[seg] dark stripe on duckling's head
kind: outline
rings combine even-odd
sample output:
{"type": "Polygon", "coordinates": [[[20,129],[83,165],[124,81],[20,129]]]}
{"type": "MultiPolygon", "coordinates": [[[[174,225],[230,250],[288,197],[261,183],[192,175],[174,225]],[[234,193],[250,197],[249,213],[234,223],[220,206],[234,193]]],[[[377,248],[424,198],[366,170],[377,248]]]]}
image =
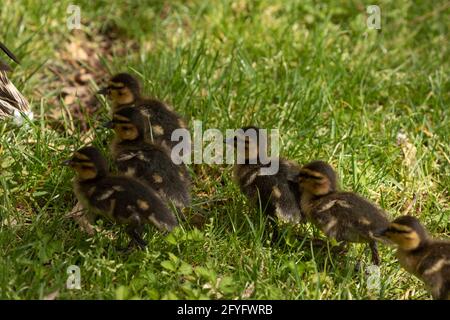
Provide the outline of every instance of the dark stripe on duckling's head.
{"type": "Polygon", "coordinates": [[[320,180],[326,177],[326,176],[323,175],[314,171],[310,170],[306,168],[302,168],[302,169],[299,174],[299,177],[302,179],[307,179],[320,180]]]}
{"type": "Polygon", "coordinates": [[[380,232],[381,236],[390,240],[399,246],[400,249],[407,250],[413,250],[419,247],[428,237],[427,231],[421,224],[417,218],[410,216],[403,216],[396,219],[390,224],[388,228],[380,232]]]}
{"type": "MultiPolygon", "coordinates": [[[[131,120],[130,115],[125,112],[119,112],[121,111],[114,113],[112,122],[115,124],[126,124],[131,123],[131,120]]],[[[133,109],[131,108],[126,108],[122,110],[133,109]]]]}
{"type": "Polygon", "coordinates": [[[85,180],[92,179],[106,176],[108,172],[108,168],[107,163],[105,159],[98,149],[94,147],[85,147],[76,151],[68,163],[68,164],[78,172],[80,179],[85,180]]]}
{"type": "Polygon", "coordinates": [[[324,161],[318,160],[309,163],[304,166],[303,169],[306,169],[310,171],[310,172],[314,172],[320,175],[328,177],[328,179],[336,181],[337,177],[336,173],[331,165],[324,161]]]}
{"type": "Polygon", "coordinates": [[[317,196],[324,195],[337,190],[337,176],[333,168],[327,163],[323,161],[314,161],[309,163],[302,167],[298,176],[300,184],[308,191],[317,196]]]}
{"type": "Polygon", "coordinates": [[[132,107],[126,107],[114,113],[112,122],[114,123],[114,128],[119,137],[125,140],[135,140],[144,138],[148,132],[150,127],[149,118],[143,114],[142,115],[142,110],[132,107]]]}
{"type": "Polygon", "coordinates": [[[119,82],[111,82],[113,81],[110,82],[108,87],[111,89],[120,90],[126,87],[123,83],[119,82]]]}
{"type": "Polygon", "coordinates": [[[127,73],[121,73],[114,75],[110,80],[110,86],[114,86],[118,87],[121,86],[122,88],[125,87],[129,88],[133,94],[137,97],[140,95],[140,85],[138,80],[133,76],[127,73]]]}
{"type": "Polygon", "coordinates": [[[425,228],[422,225],[418,219],[412,216],[407,215],[396,218],[392,223],[401,226],[408,227],[417,231],[422,232],[426,232],[425,228]]]}
{"type": "Polygon", "coordinates": [[[132,76],[126,73],[119,73],[110,79],[107,86],[101,89],[96,93],[107,96],[114,103],[113,107],[121,106],[131,104],[140,98],[140,86],[138,81],[132,76]]]}

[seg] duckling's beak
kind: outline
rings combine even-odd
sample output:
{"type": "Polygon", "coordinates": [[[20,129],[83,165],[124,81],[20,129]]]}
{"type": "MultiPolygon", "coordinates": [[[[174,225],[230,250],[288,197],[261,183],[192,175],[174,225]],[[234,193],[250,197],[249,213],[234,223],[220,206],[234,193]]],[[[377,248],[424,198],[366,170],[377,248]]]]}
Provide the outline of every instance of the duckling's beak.
{"type": "Polygon", "coordinates": [[[383,243],[387,245],[390,245],[395,244],[389,237],[387,233],[390,229],[389,227],[381,229],[380,229],[374,232],[373,233],[373,237],[374,239],[383,243]]]}
{"type": "Polygon", "coordinates": [[[380,229],[374,232],[374,236],[379,237],[383,237],[387,234],[386,233],[389,229],[389,227],[381,229],[380,229]]]}
{"type": "Polygon", "coordinates": [[[97,94],[102,95],[107,95],[109,90],[109,89],[108,87],[104,87],[97,91],[97,94]]]}
{"type": "Polygon", "coordinates": [[[102,126],[106,128],[111,129],[114,127],[114,122],[112,121],[108,121],[102,124],[102,126]]]}

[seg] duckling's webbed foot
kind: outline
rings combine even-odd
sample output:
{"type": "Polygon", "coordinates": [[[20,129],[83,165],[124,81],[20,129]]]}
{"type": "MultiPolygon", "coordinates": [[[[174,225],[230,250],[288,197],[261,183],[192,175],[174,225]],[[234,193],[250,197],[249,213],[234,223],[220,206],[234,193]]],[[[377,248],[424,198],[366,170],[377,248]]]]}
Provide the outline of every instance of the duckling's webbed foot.
{"type": "Polygon", "coordinates": [[[380,260],[378,251],[377,244],[375,241],[369,243],[370,249],[371,249],[372,259],[373,264],[378,266],[380,264],[380,260]]]}

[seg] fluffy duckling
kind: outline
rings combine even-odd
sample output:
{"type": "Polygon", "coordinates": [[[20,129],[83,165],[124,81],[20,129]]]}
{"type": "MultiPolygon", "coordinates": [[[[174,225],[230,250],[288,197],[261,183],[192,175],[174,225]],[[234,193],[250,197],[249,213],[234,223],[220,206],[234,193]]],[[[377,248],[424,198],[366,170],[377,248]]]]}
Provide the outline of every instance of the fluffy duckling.
{"type": "MultiPolygon", "coordinates": [[[[10,71],[11,69],[9,65],[0,58],[0,120],[11,116],[13,116],[17,119],[16,123],[20,125],[23,121],[20,112],[25,113],[31,120],[32,114],[30,110],[29,103],[21,93],[8,78],[6,72],[10,71]]],[[[19,61],[16,57],[4,44],[0,42],[0,49],[10,58],[17,63],[19,63],[19,61]]]]}
{"type": "Polygon", "coordinates": [[[147,223],[152,222],[158,229],[171,231],[178,224],[176,218],[154,191],[142,183],[132,178],[120,176],[114,176],[109,174],[106,161],[100,152],[95,147],[85,147],[74,153],[73,157],[65,162],[77,172],[77,177],[74,182],[74,190],[78,200],[82,203],[84,208],[88,208],[91,212],[105,217],[117,223],[126,225],[126,230],[131,239],[130,246],[137,245],[141,247],[145,246],[146,242],[141,238],[142,227],[147,223]]]}
{"type": "Polygon", "coordinates": [[[190,177],[185,164],[178,165],[174,164],[170,156],[170,150],[161,145],[154,144],[146,138],[149,127],[146,117],[142,114],[142,110],[131,107],[126,107],[114,113],[112,121],[108,122],[106,126],[115,130],[116,137],[111,146],[112,154],[117,166],[118,170],[128,176],[138,178],[160,194],[161,197],[168,202],[172,202],[180,213],[182,209],[189,206],[191,201],[190,193],[191,183],[190,177]]]}
{"type": "Polygon", "coordinates": [[[426,230],[417,219],[411,216],[403,216],[396,219],[385,229],[378,234],[397,245],[398,249],[396,255],[401,265],[410,273],[414,274],[426,284],[434,299],[450,300],[450,241],[436,240],[429,237],[426,230]]]}
{"type": "Polygon", "coordinates": [[[376,240],[374,233],[387,227],[389,223],[385,213],[380,209],[365,199],[354,193],[337,191],[337,176],[334,170],[328,163],[321,161],[313,161],[302,168],[298,176],[298,180],[302,194],[300,204],[302,210],[310,221],[318,227],[326,236],[334,238],[339,241],[356,242],[368,242],[372,253],[372,262],[377,265],[380,263],[376,240]]]}
{"type": "Polygon", "coordinates": [[[240,189],[253,203],[257,204],[259,199],[262,207],[269,216],[275,217],[283,222],[300,223],[303,219],[299,204],[300,199],[299,197],[297,181],[292,180],[300,170],[299,165],[294,162],[279,158],[271,158],[269,163],[265,164],[261,162],[258,145],[261,130],[253,126],[249,126],[237,131],[236,135],[232,138],[225,140],[226,143],[233,146],[238,152],[244,151],[244,155],[241,155],[244,160],[242,164],[237,163],[233,169],[233,177],[240,189]],[[261,175],[261,169],[270,167],[272,161],[279,161],[279,169],[275,174],[265,175],[261,175]],[[239,145],[244,145],[241,151],[239,145]]]}
{"type": "Polygon", "coordinates": [[[141,87],[139,81],[132,75],[125,73],[119,73],[111,78],[107,86],[97,92],[98,94],[105,95],[112,101],[113,113],[125,107],[136,107],[146,111],[150,125],[149,136],[151,140],[159,144],[163,144],[171,149],[179,142],[171,141],[171,135],[174,130],[187,127],[183,119],[173,110],[166,104],[158,100],[144,97],[141,94],[141,87]]]}

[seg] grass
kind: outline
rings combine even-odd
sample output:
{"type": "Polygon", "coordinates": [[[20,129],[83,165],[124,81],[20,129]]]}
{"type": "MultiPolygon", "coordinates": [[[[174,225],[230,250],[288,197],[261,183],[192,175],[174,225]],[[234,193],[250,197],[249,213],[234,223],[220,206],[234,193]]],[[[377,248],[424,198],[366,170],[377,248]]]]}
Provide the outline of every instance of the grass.
{"type": "MultiPolygon", "coordinates": [[[[136,41],[141,49],[103,61],[109,71],[132,71],[142,79],[146,93],[168,101],[191,122],[201,119],[204,128],[237,128],[251,123],[264,128],[280,128],[283,155],[300,163],[321,158],[332,163],[339,172],[343,189],[356,191],[377,203],[393,217],[404,214],[414,197],[416,201],[409,213],[418,216],[435,237],[450,237],[450,143],[448,18],[450,9],[445,1],[413,3],[406,1],[378,1],[382,19],[382,30],[369,30],[366,25],[366,3],[361,1],[324,1],[321,5],[308,1],[205,1],[95,1],[79,1],[85,31],[90,34],[112,22],[120,29],[121,38],[136,41]],[[415,157],[407,157],[395,140],[402,131],[417,150],[415,157]]],[[[50,129],[46,119],[49,99],[58,95],[57,91],[44,89],[52,82],[46,65],[58,59],[57,51],[69,38],[66,8],[75,1],[63,0],[54,5],[46,1],[5,0],[0,9],[1,28],[0,38],[16,51],[23,63],[10,75],[13,81],[33,103],[36,121],[20,128],[0,123],[0,299],[41,299],[56,291],[58,299],[172,299],[222,298],[281,299],[430,299],[421,283],[400,268],[391,249],[382,246],[381,287],[380,292],[368,290],[366,268],[370,263],[370,254],[363,246],[351,245],[346,255],[331,254],[334,242],[329,242],[329,250],[312,247],[310,240],[301,241],[295,234],[324,238],[311,226],[289,231],[280,243],[271,245],[265,232],[265,220],[260,211],[250,206],[231,179],[231,168],[224,165],[191,165],[195,183],[193,210],[208,214],[208,224],[201,231],[185,225],[166,238],[149,227],[147,235],[148,249],[125,257],[116,250],[128,240],[118,228],[100,223],[93,238],[83,234],[72,220],[65,217],[75,203],[70,180],[74,174],[60,165],[81,143],[82,131],[71,134],[50,129]],[[81,290],[66,290],[67,268],[77,264],[81,270],[81,290]],[[362,269],[355,269],[356,259],[361,259],[362,269]]],[[[102,143],[109,135],[97,124],[108,113],[106,104],[89,122],[96,135],[94,143],[106,150],[102,143]]]]}

